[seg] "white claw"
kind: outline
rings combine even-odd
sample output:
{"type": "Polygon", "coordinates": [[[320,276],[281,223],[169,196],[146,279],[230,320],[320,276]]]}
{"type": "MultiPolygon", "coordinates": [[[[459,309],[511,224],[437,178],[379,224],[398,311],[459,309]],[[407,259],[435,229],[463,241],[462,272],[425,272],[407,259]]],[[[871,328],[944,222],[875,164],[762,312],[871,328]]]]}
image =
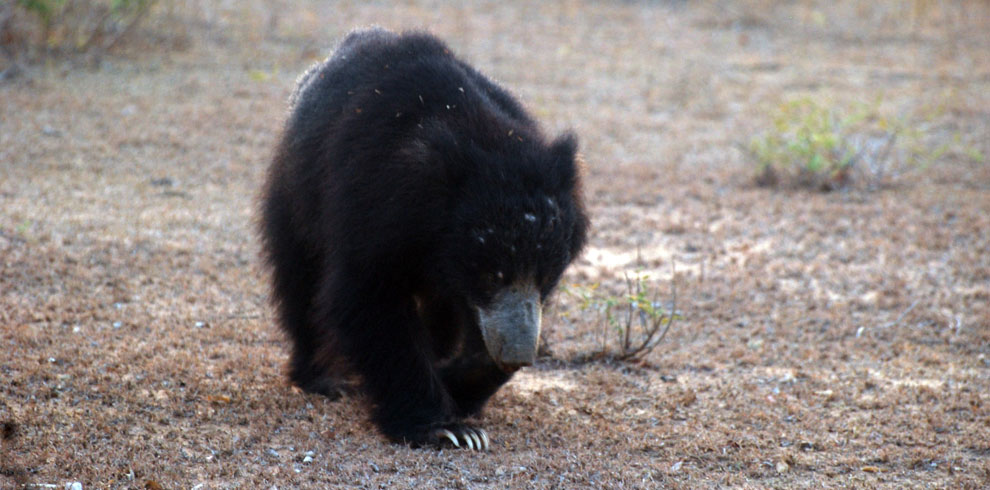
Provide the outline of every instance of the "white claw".
{"type": "Polygon", "coordinates": [[[476,431],[470,431],[471,438],[473,439],[475,446],[476,449],[480,451],[483,450],[482,443],[482,442],[476,431]]]}
{"type": "Polygon", "coordinates": [[[454,445],[455,447],[460,448],[460,445],[458,441],[456,436],[450,431],[446,429],[442,429],[444,430],[438,431],[438,435],[441,439],[446,438],[450,440],[454,445]]]}
{"type": "Polygon", "coordinates": [[[464,440],[467,446],[470,450],[474,450],[475,448],[473,444],[472,440],[468,432],[464,432],[463,434],[462,432],[462,437],[464,440]]]}
{"type": "Polygon", "coordinates": [[[478,429],[478,432],[481,438],[481,440],[483,444],[483,450],[487,451],[490,447],[490,440],[485,430],[481,429],[478,429]]]}

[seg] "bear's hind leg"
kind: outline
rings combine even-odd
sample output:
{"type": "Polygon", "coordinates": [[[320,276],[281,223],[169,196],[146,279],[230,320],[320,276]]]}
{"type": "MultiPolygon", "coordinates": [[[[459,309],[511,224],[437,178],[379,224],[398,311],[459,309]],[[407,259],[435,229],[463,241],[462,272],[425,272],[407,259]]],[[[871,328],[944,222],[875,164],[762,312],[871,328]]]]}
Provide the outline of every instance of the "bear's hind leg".
{"type": "Polygon", "coordinates": [[[290,199],[286,195],[274,194],[265,199],[263,226],[265,252],[273,273],[272,295],[277,308],[278,321],[281,328],[288,336],[292,344],[292,349],[288,375],[293,384],[308,392],[321,394],[335,399],[340,396],[340,384],[334,379],[325,362],[318,362],[318,357],[328,357],[329,353],[316,351],[318,345],[327,346],[319,341],[320,333],[311,323],[313,302],[318,275],[317,261],[297,237],[291,224],[290,199]]]}

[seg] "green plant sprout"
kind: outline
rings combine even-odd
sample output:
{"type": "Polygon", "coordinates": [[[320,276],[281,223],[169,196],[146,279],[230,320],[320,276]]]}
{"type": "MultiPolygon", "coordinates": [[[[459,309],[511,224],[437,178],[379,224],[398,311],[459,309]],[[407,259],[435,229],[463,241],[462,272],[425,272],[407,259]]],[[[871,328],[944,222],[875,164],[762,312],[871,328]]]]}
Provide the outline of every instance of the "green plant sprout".
{"type": "Polygon", "coordinates": [[[592,360],[611,359],[625,361],[639,361],[655,349],[664,339],[675,320],[680,317],[676,314],[676,288],[672,281],[670,309],[665,309],[659,300],[660,294],[659,287],[651,281],[648,275],[638,273],[633,277],[625,276],[625,291],[619,295],[613,295],[603,292],[597,283],[589,286],[573,285],[562,287],[562,293],[576,300],[578,311],[593,313],[600,336],[599,350],[581,357],[592,360]]]}

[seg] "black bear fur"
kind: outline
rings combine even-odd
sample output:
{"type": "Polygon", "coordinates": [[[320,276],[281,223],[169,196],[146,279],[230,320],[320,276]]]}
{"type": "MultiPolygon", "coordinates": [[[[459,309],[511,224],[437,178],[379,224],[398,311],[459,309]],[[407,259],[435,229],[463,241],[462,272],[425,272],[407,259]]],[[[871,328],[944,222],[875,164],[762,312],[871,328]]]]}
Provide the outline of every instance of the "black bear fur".
{"type": "Polygon", "coordinates": [[[575,138],[569,133],[549,142],[514,97],[453,55],[442,42],[427,33],[392,33],[378,28],[350,33],[330,58],[305,72],[291,98],[292,110],[276,150],[262,195],[261,231],[264,256],[272,271],[272,294],[280,325],[293,344],[289,378],[304,390],[333,395],[341,378],[355,373],[372,404],[372,420],[389,439],[416,444],[439,444],[438,431],[464,429],[463,418],[473,415],[512,374],[494,363],[479,334],[477,308],[487,304],[499,288],[519,277],[532,277],[544,301],[584,244],[588,222],[580,194],[575,138]]]}

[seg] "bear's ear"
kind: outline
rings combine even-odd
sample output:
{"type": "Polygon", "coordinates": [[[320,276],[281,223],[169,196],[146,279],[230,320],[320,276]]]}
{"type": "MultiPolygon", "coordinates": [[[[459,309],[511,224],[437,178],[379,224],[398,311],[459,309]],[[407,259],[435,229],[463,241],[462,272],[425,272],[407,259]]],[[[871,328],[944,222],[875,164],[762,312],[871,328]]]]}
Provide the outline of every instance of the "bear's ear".
{"type": "Polygon", "coordinates": [[[577,167],[577,140],[574,134],[567,132],[556,138],[551,144],[550,149],[553,180],[558,188],[568,189],[574,186],[577,178],[579,170],[577,167]]]}

